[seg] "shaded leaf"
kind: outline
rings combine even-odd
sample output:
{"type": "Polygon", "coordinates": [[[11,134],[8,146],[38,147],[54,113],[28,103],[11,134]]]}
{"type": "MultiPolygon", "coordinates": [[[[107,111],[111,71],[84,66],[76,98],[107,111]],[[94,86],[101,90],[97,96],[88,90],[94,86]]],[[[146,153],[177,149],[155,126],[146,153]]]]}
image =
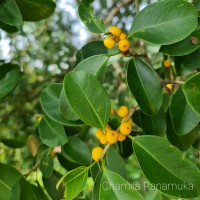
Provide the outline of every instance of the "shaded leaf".
{"type": "Polygon", "coordinates": [[[69,156],[69,158],[73,160],[73,161],[82,165],[88,165],[91,161],[91,153],[89,148],[86,143],[79,138],[80,137],[75,136],[71,136],[69,137],[68,138],[68,143],[66,143],[63,147],[64,152],[69,156]]]}
{"type": "Polygon", "coordinates": [[[197,13],[195,8],[192,4],[182,0],[167,0],[165,1],[160,1],[149,5],[142,10],[138,14],[135,18],[132,25],[129,35],[129,37],[140,38],[152,43],[159,44],[171,44],[179,41],[183,39],[193,32],[197,26],[197,13]]]}
{"type": "Polygon", "coordinates": [[[8,33],[14,33],[19,31],[18,27],[16,26],[12,26],[7,24],[0,20],[0,28],[7,32],[8,33]]]}
{"type": "Polygon", "coordinates": [[[4,1],[0,3],[0,20],[6,24],[10,25],[15,26],[21,25],[23,22],[21,14],[19,9],[15,1],[16,0],[4,0],[4,1]]]}
{"type": "Polygon", "coordinates": [[[192,129],[196,127],[200,120],[200,116],[199,116],[195,113],[187,102],[183,92],[181,88],[172,96],[172,98],[170,108],[169,108],[173,126],[175,131],[178,135],[183,135],[189,133],[192,129]]]}
{"type": "Polygon", "coordinates": [[[60,124],[44,116],[41,121],[38,127],[38,129],[41,141],[45,144],[50,147],[62,146],[64,144],[68,141],[63,125],[60,124]]]}
{"type": "Polygon", "coordinates": [[[183,156],[182,152],[175,147],[170,145],[168,141],[160,137],[156,136],[136,136],[133,141],[133,147],[138,160],[141,167],[144,173],[147,178],[156,188],[164,193],[181,198],[181,197],[186,198],[192,198],[200,196],[200,174],[199,170],[194,163],[187,158],[183,156]],[[148,159],[148,166],[146,163],[148,159]]]}
{"type": "Polygon", "coordinates": [[[44,155],[46,156],[42,159],[39,169],[41,170],[43,177],[47,178],[50,177],[53,172],[54,167],[54,163],[53,158],[49,155],[44,155]]]}
{"type": "Polygon", "coordinates": [[[70,121],[64,118],[63,114],[63,110],[61,115],[60,104],[60,96],[62,91],[63,85],[59,83],[55,83],[49,85],[43,90],[40,98],[40,102],[42,107],[44,111],[48,117],[55,121],[63,124],[69,126],[74,126],[82,124],[82,122],[78,121],[70,121]]]}
{"type": "Polygon", "coordinates": [[[84,122],[89,125],[101,128],[105,128],[108,122],[109,117],[110,113],[110,100],[104,89],[98,80],[91,74],[89,74],[83,71],[75,71],[69,73],[65,76],[64,83],[65,94],[72,109],[77,116],[84,122]]]}
{"type": "Polygon", "coordinates": [[[200,105],[199,101],[200,97],[200,73],[197,74],[189,78],[183,86],[183,91],[185,95],[186,99],[188,103],[192,108],[194,112],[196,112],[199,116],[200,114],[200,105]]]}
{"type": "Polygon", "coordinates": [[[127,75],[127,82],[130,90],[137,102],[141,109],[144,113],[152,115],[157,113],[159,110],[161,106],[162,102],[162,92],[159,80],[157,75],[153,69],[147,64],[141,60],[136,58],[137,59],[131,59],[128,64],[127,75]]]}
{"type": "Polygon", "coordinates": [[[20,148],[26,145],[26,141],[21,139],[13,138],[7,139],[9,138],[1,138],[0,141],[5,145],[12,148],[20,148]]]}
{"type": "Polygon", "coordinates": [[[47,18],[51,15],[52,15],[55,9],[56,5],[54,1],[52,0],[16,0],[17,5],[19,8],[22,15],[23,20],[26,21],[38,21],[47,18]]]}

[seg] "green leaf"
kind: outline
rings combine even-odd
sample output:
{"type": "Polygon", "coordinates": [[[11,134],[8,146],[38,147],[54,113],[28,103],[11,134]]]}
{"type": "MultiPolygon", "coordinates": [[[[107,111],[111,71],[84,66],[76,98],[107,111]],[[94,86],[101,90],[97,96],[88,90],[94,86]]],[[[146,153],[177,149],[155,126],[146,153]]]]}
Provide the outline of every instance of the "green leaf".
{"type": "Polygon", "coordinates": [[[38,127],[38,129],[41,141],[45,144],[50,147],[61,146],[67,142],[68,141],[63,125],[60,124],[44,116],[41,121],[38,127]]]}
{"type": "Polygon", "coordinates": [[[174,43],[179,41],[183,39],[193,32],[197,26],[197,13],[195,8],[192,4],[182,0],[166,0],[150,4],[141,11],[137,15],[134,20],[128,37],[140,38],[152,43],[165,45],[174,43]]]}
{"type": "MultiPolygon", "coordinates": [[[[21,193],[20,182],[18,181],[14,186],[11,191],[10,200],[20,200],[21,193]]],[[[4,200],[6,199],[4,198],[3,198],[4,200]]]]}
{"type": "Polygon", "coordinates": [[[110,100],[104,89],[99,81],[91,74],[89,74],[83,71],[75,71],[67,74],[64,79],[64,84],[65,94],[72,109],[77,116],[84,122],[89,125],[101,128],[105,128],[108,122],[109,117],[110,113],[110,100]]]}
{"type": "Polygon", "coordinates": [[[0,141],[5,145],[11,148],[20,148],[26,145],[26,141],[21,139],[13,138],[7,139],[9,138],[1,138],[0,141]]]}
{"type": "Polygon", "coordinates": [[[92,200],[99,200],[99,195],[101,182],[102,176],[103,174],[101,170],[100,170],[95,179],[93,179],[94,181],[94,185],[92,195],[92,200]]]}
{"type": "Polygon", "coordinates": [[[91,57],[95,55],[103,54],[107,54],[107,55],[111,56],[118,53],[118,52],[120,53],[119,49],[118,48],[108,49],[104,46],[103,41],[93,41],[91,42],[90,42],[85,45],[77,52],[76,57],[76,65],[82,61],[83,60],[87,58],[91,57]]]}
{"type": "Polygon", "coordinates": [[[74,71],[82,70],[88,73],[90,73],[94,75],[100,82],[103,82],[105,77],[106,69],[106,65],[108,61],[109,57],[106,55],[101,54],[99,55],[95,55],[86,59],[85,59],[82,61],[75,67],[74,71]]]}
{"type": "Polygon", "coordinates": [[[166,119],[165,114],[163,109],[160,109],[156,115],[147,115],[140,111],[140,123],[143,130],[145,134],[150,135],[154,135],[163,136],[166,132],[166,127],[167,129],[166,123],[166,119]]]}
{"type": "Polygon", "coordinates": [[[71,200],[75,198],[81,191],[85,185],[88,177],[88,167],[81,166],[81,167],[76,168],[73,170],[68,172],[61,178],[57,184],[57,188],[61,183],[62,181],[65,186],[65,200],[71,200]]]}
{"type": "Polygon", "coordinates": [[[170,108],[169,108],[173,126],[175,131],[178,135],[183,135],[189,133],[192,129],[196,127],[200,120],[200,116],[197,115],[188,104],[181,88],[173,95],[171,102],[170,108]]]}
{"type": "Polygon", "coordinates": [[[0,65],[0,79],[4,78],[7,73],[12,70],[20,70],[21,67],[17,64],[9,63],[4,64],[0,65]]]}
{"type": "Polygon", "coordinates": [[[71,108],[65,95],[64,89],[63,87],[60,95],[60,111],[62,116],[67,120],[72,121],[76,121],[80,119],[74,114],[74,113],[71,108]]]}
{"type": "Polygon", "coordinates": [[[136,58],[137,59],[131,59],[128,64],[127,75],[127,81],[129,88],[131,92],[135,98],[139,106],[144,113],[152,115],[157,113],[160,109],[162,102],[162,91],[158,77],[154,70],[146,63],[141,60],[136,58]]]}
{"type": "Polygon", "coordinates": [[[165,45],[161,47],[160,51],[165,54],[175,56],[181,56],[189,54],[196,50],[200,47],[200,29],[198,29],[193,32],[186,38],[185,39],[173,44],[169,45],[165,45]],[[197,43],[196,44],[192,44],[192,40],[194,37],[196,41],[197,39],[197,43]]]}
{"type": "Polygon", "coordinates": [[[194,163],[187,158],[183,156],[182,152],[175,147],[170,145],[168,141],[160,137],[156,136],[136,136],[133,141],[133,147],[138,160],[142,170],[147,178],[156,188],[164,193],[181,198],[192,198],[200,196],[200,174],[199,170],[194,163]]]}
{"type": "Polygon", "coordinates": [[[43,188],[39,185],[39,182],[37,186],[33,185],[32,186],[34,192],[37,196],[37,199],[40,200],[49,200],[49,199],[44,192],[43,188]]]}
{"type": "Polygon", "coordinates": [[[117,151],[111,146],[108,150],[106,154],[106,165],[109,170],[114,172],[118,174],[125,179],[127,179],[127,173],[126,166],[124,161],[117,151]]]}
{"type": "Polygon", "coordinates": [[[18,183],[22,176],[21,175],[16,169],[8,165],[0,163],[0,199],[6,200],[10,200],[12,197],[14,190],[16,191],[16,199],[19,199],[20,192],[14,189],[18,189],[16,188],[15,188],[17,183],[18,183]]]}
{"type": "Polygon", "coordinates": [[[177,135],[174,129],[169,112],[168,111],[166,115],[167,117],[167,133],[166,131],[167,138],[170,142],[173,145],[177,147],[182,151],[186,151],[197,139],[200,131],[198,126],[188,133],[184,135],[177,135]]]}
{"type": "Polygon", "coordinates": [[[119,175],[116,173],[109,170],[105,170],[101,181],[101,185],[99,199],[104,200],[109,199],[120,200],[124,199],[129,200],[135,199],[140,200],[144,200],[144,199],[136,189],[135,191],[133,186],[134,185],[132,185],[119,175]]]}
{"type": "Polygon", "coordinates": [[[200,105],[199,101],[200,97],[200,73],[197,74],[189,78],[183,86],[183,91],[185,95],[186,99],[188,103],[197,114],[200,115],[200,105]]]}
{"type": "Polygon", "coordinates": [[[182,58],[183,62],[184,60],[181,73],[183,77],[184,76],[190,75],[194,72],[200,69],[200,49],[197,50],[190,54],[185,57],[185,59],[182,58]]]}
{"type": "Polygon", "coordinates": [[[38,21],[47,18],[51,15],[52,15],[55,9],[56,5],[54,1],[52,0],[16,0],[17,5],[19,8],[22,15],[23,20],[26,21],[38,21]]]}
{"type": "Polygon", "coordinates": [[[50,177],[53,172],[54,167],[54,163],[53,158],[49,155],[48,154],[44,156],[42,160],[39,168],[41,171],[44,178],[46,178],[50,177]]]}
{"type": "Polygon", "coordinates": [[[63,85],[59,83],[55,83],[47,86],[43,91],[40,98],[40,102],[43,109],[47,116],[53,120],[62,124],[69,126],[75,126],[83,124],[82,122],[78,121],[70,121],[64,118],[63,115],[63,110],[61,114],[60,105],[60,96],[62,91],[63,85]]]}
{"type": "Polygon", "coordinates": [[[10,25],[15,26],[21,25],[23,22],[21,14],[19,9],[15,1],[16,0],[5,0],[1,2],[0,3],[0,20],[6,24],[10,25]]]}
{"type": "Polygon", "coordinates": [[[78,137],[76,136],[71,136],[69,137],[68,138],[68,143],[66,143],[63,147],[64,152],[69,156],[69,158],[73,160],[73,161],[82,165],[86,165],[90,164],[91,160],[91,153],[89,148],[87,144],[78,137]]]}
{"type": "Polygon", "coordinates": [[[94,10],[91,4],[89,3],[91,2],[85,1],[81,1],[81,3],[79,5],[78,10],[79,16],[82,21],[87,27],[91,32],[98,33],[103,33],[105,31],[105,27],[103,21],[102,21],[97,18],[95,18],[94,14],[94,10]]]}
{"type": "Polygon", "coordinates": [[[7,32],[8,33],[14,33],[19,31],[19,30],[16,26],[12,26],[7,24],[0,20],[0,28],[7,32]]]}
{"type": "Polygon", "coordinates": [[[63,198],[64,194],[64,187],[61,187],[61,186],[57,189],[56,190],[56,185],[58,181],[61,177],[61,176],[58,172],[54,171],[53,171],[52,175],[48,178],[44,178],[43,176],[43,180],[44,186],[46,190],[50,197],[54,200],[59,200],[63,198]]]}
{"type": "Polygon", "coordinates": [[[14,88],[15,88],[23,74],[20,70],[14,69],[15,70],[8,71],[5,76],[1,79],[0,80],[0,99],[1,99],[7,95],[11,92],[12,92],[14,88]]]}

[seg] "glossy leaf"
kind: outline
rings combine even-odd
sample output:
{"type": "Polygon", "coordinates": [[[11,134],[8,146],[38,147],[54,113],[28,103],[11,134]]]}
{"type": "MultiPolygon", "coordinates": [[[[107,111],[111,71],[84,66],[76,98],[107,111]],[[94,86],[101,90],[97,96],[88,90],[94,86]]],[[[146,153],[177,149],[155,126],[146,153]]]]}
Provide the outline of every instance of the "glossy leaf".
{"type": "Polygon", "coordinates": [[[169,45],[165,45],[161,47],[160,51],[165,54],[175,56],[181,56],[186,55],[191,53],[200,47],[200,29],[198,29],[193,32],[186,38],[183,40],[173,44],[169,45]],[[194,42],[196,41],[195,45],[194,43],[193,45],[192,41],[194,42]]]}
{"type": "Polygon", "coordinates": [[[1,2],[0,3],[0,20],[6,24],[10,25],[15,26],[21,25],[23,22],[21,14],[19,9],[15,1],[16,0],[5,0],[1,2]]]}
{"type": "Polygon", "coordinates": [[[81,191],[85,185],[88,175],[88,168],[86,167],[81,166],[81,167],[76,168],[73,170],[66,173],[60,180],[57,184],[58,187],[62,181],[65,186],[65,200],[71,200],[75,198],[81,191]]]}
{"type": "Polygon", "coordinates": [[[45,144],[50,147],[62,146],[64,144],[68,141],[63,125],[62,125],[57,122],[53,121],[50,119],[44,116],[41,121],[38,127],[38,129],[41,141],[45,144]]]}
{"type": "Polygon", "coordinates": [[[101,170],[100,170],[95,179],[93,179],[94,181],[94,185],[92,195],[92,200],[99,200],[99,196],[101,183],[102,176],[103,174],[101,170]]]}
{"type": "Polygon", "coordinates": [[[120,200],[124,199],[129,200],[135,199],[140,200],[144,200],[144,199],[137,190],[134,190],[133,185],[132,185],[119,175],[116,173],[109,170],[105,170],[102,177],[100,190],[99,199],[103,199],[101,200],[108,199],[120,200]]]}
{"type": "Polygon", "coordinates": [[[47,18],[51,15],[52,15],[55,9],[56,5],[54,1],[52,0],[16,0],[17,5],[19,8],[22,15],[23,20],[26,21],[38,21],[47,18]]]}
{"type": "Polygon", "coordinates": [[[20,200],[21,193],[20,182],[18,181],[11,190],[10,200],[20,200]]]}
{"type": "MultiPolygon", "coordinates": [[[[0,199],[9,200],[10,200],[13,194],[12,193],[14,188],[22,176],[21,175],[16,169],[8,165],[0,163],[0,199]]],[[[17,196],[18,195],[20,195],[21,194],[16,192],[16,197],[16,199],[19,199],[19,196],[17,196]]]]}
{"type": "Polygon", "coordinates": [[[200,132],[199,128],[198,126],[188,133],[184,135],[177,135],[174,129],[169,112],[167,112],[167,133],[166,131],[167,138],[170,142],[173,145],[177,147],[182,151],[186,151],[196,140],[197,139],[200,132]]]}
{"type": "Polygon", "coordinates": [[[62,116],[67,120],[72,121],[76,121],[80,119],[75,115],[70,106],[65,95],[64,88],[62,88],[62,90],[60,94],[60,111],[62,116]]]}
{"type": "Polygon", "coordinates": [[[8,71],[5,76],[1,79],[0,80],[0,99],[1,99],[7,95],[11,92],[12,92],[14,88],[15,88],[23,74],[20,70],[14,69],[15,70],[8,71]]]}
{"type": "Polygon", "coordinates": [[[192,108],[194,112],[196,112],[199,116],[200,114],[200,105],[199,101],[200,97],[200,73],[197,74],[189,78],[183,86],[183,91],[185,95],[186,99],[188,103],[192,108]]]}
{"type": "Polygon", "coordinates": [[[109,57],[106,55],[101,54],[99,55],[95,55],[86,59],[85,59],[78,64],[74,70],[75,71],[82,70],[88,73],[90,73],[94,75],[100,82],[103,82],[105,77],[106,69],[106,65],[108,61],[109,57]]]}
{"type": "Polygon", "coordinates": [[[46,178],[50,177],[53,172],[54,164],[53,158],[49,155],[45,155],[45,157],[43,158],[39,168],[42,173],[43,177],[46,178]]]}
{"type": "Polygon", "coordinates": [[[79,16],[82,21],[85,25],[91,32],[98,33],[103,33],[105,31],[105,27],[103,21],[102,21],[97,18],[95,18],[94,14],[94,10],[91,4],[89,3],[91,2],[86,1],[82,1],[79,5],[78,10],[79,16]]]}
{"type": "Polygon", "coordinates": [[[135,98],[142,111],[146,114],[150,114],[151,115],[156,114],[159,110],[161,106],[162,102],[162,92],[159,80],[157,75],[153,69],[146,63],[141,60],[136,58],[137,59],[131,59],[128,64],[127,75],[127,81],[129,88],[131,92],[135,98]]]}
{"type": "Polygon", "coordinates": [[[126,166],[124,161],[116,150],[111,146],[108,150],[106,154],[106,165],[109,170],[114,172],[118,174],[125,179],[127,179],[127,173],[126,166]]]}
{"type": "Polygon", "coordinates": [[[152,43],[159,44],[171,44],[179,41],[183,39],[193,32],[197,26],[197,13],[195,8],[192,4],[182,0],[167,0],[165,1],[160,1],[149,5],[142,10],[138,14],[135,18],[132,25],[129,36],[135,38],[140,38],[152,43]]]}
{"type": "Polygon", "coordinates": [[[166,127],[167,129],[166,123],[166,119],[165,114],[163,110],[164,109],[160,109],[156,115],[147,115],[140,111],[140,123],[143,130],[145,134],[150,135],[156,135],[163,136],[166,132],[166,127]]]}
{"type": "Polygon", "coordinates": [[[101,128],[105,128],[108,122],[109,117],[110,113],[110,100],[104,89],[98,80],[91,74],[89,74],[83,71],[75,71],[69,73],[65,76],[64,83],[65,94],[72,109],[77,116],[84,122],[89,125],[101,128]]]}
{"type": "Polygon", "coordinates": [[[60,105],[60,97],[63,86],[62,84],[56,83],[55,84],[51,84],[46,87],[43,91],[40,98],[40,102],[43,109],[47,116],[53,120],[62,124],[69,126],[74,126],[82,124],[82,122],[78,121],[70,121],[64,118],[63,115],[63,110],[61,114],[60,105]]]}
{"type": "Polygon", "coordinates": [[[14,33],[19,31],[18,27],[16,26],[12,26],[7,24],[0,20],[0,28],[7,32],[8,33],[14,33]]]}
{"type": "Polygon", "coordinates": [[[183,135],[189,133],[192,129],[196,127],[200,120],[200,116],[199,116],[195,113],[187,102],[185,97],[181,88],[173,95],[171,102],[170,109],[170,114],[172,121],[173,126],[175,131],[178,135],[183,135]]]}
{"type": "Polygon", "coordinates": [[[166,194],[174,196],[181,198],[192,198],[200,196],[200,174],[199,170],[194,163],[187,158],[183,156],[182,152],[175,147],[170,145],[168,141],[160,137],[156,136],[136,136],[133,141],[133,147],[138,160],[141,167],[145,175],[150,182],[159,190],[166,194]],[[148,160],[148,165],[146,164],[148,160]]]}
{"type": "Polygon", "coordinates": [[[61,176],[58,172],[54,171],[50,177],[46,178],[43,177],[43,180],[44,186],[46,190],[50,197],[54,200],[59,200],[63,198],[64,194],[64,187],[60,186],[57,190],[56,187],[56,185],[58,181],[61,177],[61,176]]]}
{"type": "Polygon", "coordinates": [[[64,152],[69,156],[69,158],[73,160],[73,161],[82,165],[88,165],[91,161],[91,153],[89,148],[86,143],[79,138],[80,137],[75,136],[71,136],[69,137],[68,138],[68,143],[66,143],[63,147],[64,152]]]}

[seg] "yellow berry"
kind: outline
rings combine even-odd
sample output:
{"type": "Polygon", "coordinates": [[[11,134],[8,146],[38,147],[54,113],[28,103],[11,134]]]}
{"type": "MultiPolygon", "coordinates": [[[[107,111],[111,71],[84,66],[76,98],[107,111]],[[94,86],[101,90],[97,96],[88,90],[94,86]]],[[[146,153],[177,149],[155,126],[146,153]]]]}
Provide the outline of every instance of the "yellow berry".
{"type": "Polygon", "coordinates": [[[108,142],[105,134],[103,134],[99,139],[100,143],[105,145],[106,143],[107,145],[107,141],[108,142]]]}
{"type": "Polygon", "coordinates": [[[109,29],[109,32],[115,37],[119,37],[121,33],[121,29],[115,26],[111,26],[109,29]]]}
{"type": "Polygon", "coordinates": [[[126,39],[127,35],[125,33],[121,33],[119,37],[119,40],[126,39]]]}
{"type": "Polygon", "coordinates": [[[96,161],[99,159],[101,154],[103,150],[101,147],[95,147],[94,149],[93,147],[92,154],[92,158],[96,161]]]}
{"type": "Polygon", "coordinates": [[[100,129],[99,128],[96,132],[96,136],[99,140],[100,138],[103,134],[104,134],[102,130],[100,129]]]}
{"type": "Polygon", "coordinates": [[[115,46],[115,42],[113,38],[109,37],[107,38],[105,38],[104,41],[104,46],[108,48],[113,48],[115,46]]]}
{"type": "MultiPolygon", "coordinates": [[[[132,125],[132,119],[131,117],[128,121],[129,124],[132,125]]],[[[126,119],[126,117],[122,119],[121,123],[124,123],[126,119]]]]}
{"type": "Polygon", "coordinates": [[[117,111],[118,116],[122,118],[126,117],[129,113],[129,109],[125,106],[121,106],[117,111]]]}
{"type": "Polygon", "coordinates": [[[108,143],[113,144],[117,142],[118,138],[118,133],[116,131],[110,130],[112,131],[108,131],[106,134],[106,138],[108,142],[108,143]]]}
{"type": "Polygon", "coordinates": [[[119,128],[120,132],[125,135],[127,135],[131,133],[132,127],[130,124],[131,123],[125,122],[121,124],[119,128]]]}
{"type": "Polygon", "coordinates": [[[121,133],[119,133],[118,136],[118,141],[124,141],[126,139],[126,135],[125,135],[121,133]]]}
{"type": "Polygon", "coordinates": [[[114,115],[115,113],[115,112],[114,108],[111,108],[110,113],[110,115],[114,115]]]}
{"type": "Polygon", "coordinates": [[[171,84],[166,84],[166,86],[165,87],[167,88],[165,88],[166,92],[170,92],[170,94],[173,90],[173,85],[171,84]]]}
{"type": "Polygon", "coordinates": [[[119,47],[120,51],[124,52],[128,50],[129,50],[130,44],[130,43],[127,39],[124,39],[120,40],[118,44],[118,49],[119,47]]]}
{"type": "Polygon", "coordinates": [[[168,59],[164,61],[164,67],[167,68],[171,67],[171,60],[168,59]]]}
{"type": "Polygon", "coordinates": [[[106,132],[110,131],[111,129],[111,128],[108,123],[106,126],[106,132]]]}

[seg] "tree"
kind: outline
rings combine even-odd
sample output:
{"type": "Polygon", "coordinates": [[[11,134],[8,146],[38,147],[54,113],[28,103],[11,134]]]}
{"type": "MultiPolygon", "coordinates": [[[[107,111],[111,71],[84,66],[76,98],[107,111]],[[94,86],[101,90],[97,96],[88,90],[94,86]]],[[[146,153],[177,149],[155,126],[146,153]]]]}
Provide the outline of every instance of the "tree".
{"type": "MultiPolygon", "coordinates": [[[[132,1],[123,1],[118,6],[115,2],[108,16],[103,16],[105,21],[99,20],[100,12],[94,13],[94,1],[83,0],[77,5],[80,18],[89,31],[97,35],[96,40],[89,41],[76,53],[76,60],[69,63],[70,67],[59,75],[54,74],[46,76],[42,83],[36,82],[33,92],[29,92],[28,82],[26,78],[28,74],[22,63],[17,64],[3,61],[0,67],[0,96],[4,115],[9,116],[6,98],[11,98],[16,111],[21,109],[19,102],[32,102],[24,107],[24,111],[28,111],[30,115],[34,115],[30,121],[29,116],[19,115],[19,121],[27,131],[14,133],[15,128],[9,138],[4,133],[1,137],[1,143],[9,147],[7,153],[11,156],[0,163],[0,199],[84,199],[98,199],[102,200],[110,198],[119,199],[170,199],[174,198],[198,199],[200,195],[200,174],[199,169],[200,155],[200,107],[199,40],[198,12],[199,0],[193,3],[182,0],[165,0],[147,4],[143,9],[139,11],[140,1],[134,1],[135,8],[132,21],[127,32],[117,26],[107,26],[122,7],[126,11],[133,6],[132,1]],[[11,149],[17,149],[23,153],[21,159],[21,168],[15,164],[14,156],[17,151],[11,149]],[[41,105],[43,115],[39,107],[31,107],[34,102],[41,105]],[[18,92],[25,88],[23,96],[18,92]],[[92,187],[92,192],[87,187],[92,187]]],[[[56,3],[51,0],[37,1],[2,0],[0,4],[0,28],[9,33],[17,32],[22,26],[23,21],[38,21],[47,18],[55,12],[56,3]]],[[[65,56],[56,53],[60,48],[62,41],[75,53],[76,49],[69,41],[64,40],[61,33],[58,41],[58,48],[53,49],[50,39],[54,31],[47,28],[43,33],[48,42],[44,43],[41,39],[42,47],[46,50],[51,49],[49,58],[44,59],[45,65],[65,63],[65,56]]],[[[37,60],[39,55],[33,52],[29,55],[32,61],[37,60]]],[[[14,61],[20,58],[21,52],[15,52],[14,61]]],[[[48,21],[38,23],[42,28],[48,21]]],[[[48,68],[44,68],[43,74],[48,74],[48,68]]],[[[38,52],[45,53],[38,47],[38,52]]],[[[70,51],[68,56],[74,56],[70,51]]],[[[28,34],[21,32],[28,38],[28,34]]],[[[13,124],[10,118],[9,123],[13,124]]]]}

